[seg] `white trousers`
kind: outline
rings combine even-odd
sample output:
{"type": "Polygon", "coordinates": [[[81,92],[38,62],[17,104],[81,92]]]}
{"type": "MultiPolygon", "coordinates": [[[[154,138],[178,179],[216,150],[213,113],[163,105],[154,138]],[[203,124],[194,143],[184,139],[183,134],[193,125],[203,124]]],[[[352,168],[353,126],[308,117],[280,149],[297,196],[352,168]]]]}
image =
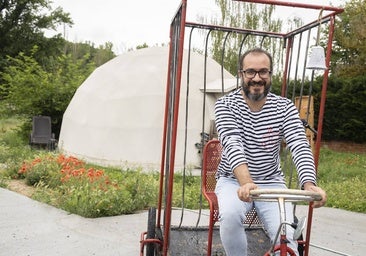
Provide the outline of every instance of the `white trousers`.
{"type": "MultiPolygon", "coordinates": [[[[236,179],[220,177],[216,185],[215,193],[217,195],[219,207],[220,235],[223,246],[227,256],[247,256],[247,240],[244,227],[245,215],[250,210],[255,207],[258,215],[263,224],[266,231],[272,242],[274,240],[279,228],[280,220],[279,206],[277,202],[243,202],[238,198],[237,191],[239,187],[239,183],[236,179]]],[[[293,240],[294,229],[286,224],[287,239],[289,240],[288,246],[292,248],[298,256],[297,245],[297,241],[293,240]]],[[[292,224],[294,217],[292,203],[286,203],[285,209],[286,211],[286,220],[292,224]]],[[[272,184],[270,185],[258,185],[259,188],[264,189],[282,189],[287,187],[282,184],[272,184]]],[[[279,238],[277,242],[279,244],[279,238]]]]}

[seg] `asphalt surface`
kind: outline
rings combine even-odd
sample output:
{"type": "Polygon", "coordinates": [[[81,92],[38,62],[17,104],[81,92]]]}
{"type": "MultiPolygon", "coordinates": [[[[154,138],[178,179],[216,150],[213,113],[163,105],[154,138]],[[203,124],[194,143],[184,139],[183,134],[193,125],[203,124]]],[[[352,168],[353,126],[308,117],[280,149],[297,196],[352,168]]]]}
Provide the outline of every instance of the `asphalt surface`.
{"type": "MultiPolygon", "coordinates": [[[[91,219],[78,216],[39,202],[14,192],[0,188],[0,256],[51,256],[56,255],[81,256],[85,255],[110,256],[134,256],[140,254],[140,236],[147,228],[147,211],[135,214],[91,219]]],[[[366,214],[355,213],[338,209],[324,207],[314,210],[310,251],[310,256],[330,256],[341,255],[364,256],[366,251],[366,214]]],[[[195,227],[199,215],[196,211],[184,210],[182,225],[195,227]]],[[[172,225],[178,225],[181,219],[181,210],[173,210],[172,225]]],[[[307,215],[307,206],[298,206],[296,211],[298,217],[307,215]]],[[[208,224],[207,212],[202,212],[199,223],[208,224]]],[[[187,251],[186,256],[191,254],[187,251]]]]}

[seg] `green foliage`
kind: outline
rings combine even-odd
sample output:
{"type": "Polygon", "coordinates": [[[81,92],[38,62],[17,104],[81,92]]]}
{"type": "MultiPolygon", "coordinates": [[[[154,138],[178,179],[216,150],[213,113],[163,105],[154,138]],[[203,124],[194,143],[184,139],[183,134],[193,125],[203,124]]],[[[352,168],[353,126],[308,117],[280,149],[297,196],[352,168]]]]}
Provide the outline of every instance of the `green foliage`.
{"type": "Polygon", "coordinates": [[[132,213],[136,210],[133,198],[128,190],[123,187],[107,186],[104,179],[99,179],[91,183],[88,179],[73,179],[58,188],[60,196],[59,199],[59,207],[69,212],[77,214],[86,217],[114,216],[115,215],[132,213]]]}
{"type": "Polygon", "coordinates": [[[31,161],[26,161],[22,166],[18,172],[24,170],[23,174],[26,180],[26,184],[31,186],[35,186],[41,183],[43,184],[47,184],[47,187],[51,188],[55,188],[61,185],[61,178],[62,176],[60,172],[60,166],[49,153],[43,153],[30,162],[31,161]]]}
{"type": "Polygon", "coordinates": [[[52,56],[56,56],[60,54],[64,40],[59,34],[49,38],[44,36],[44,32],[47,30],[53,30],[59,25],[71,25],[72,21],[68,13],[63,12],[62,8],[57,8],[53,10],[50,5],[51,1],[47,0],[33,0],[31,1],[22,0],[18,1],[1,1],[0,10],[1,15],[0,22],[0,71],[2,71],[2,67],[6,66],[6,56],[14,57],[19,54],[19,51],[29,55],[35,45],[40,46],[40,51],[37,57],[37,61],[42,62],[52,56]]]}
{"type": "Polygon", "coordinates": [[[144,43],[141,45],[136,46],[136,50],[147,48],[148,48],[148,47],[147,43],[144,43]]]}
{"type": "Polygon", "coordinates": [[[183,175],[182,173],[177,173],[179,174],[175,174],[174,180],[173,195],[173,200],[172,204],[176,207],[182,207],[190,209],[208,208],[208,203],[206,199],[204,199],[201,193],[201,176],[194,176],[190,174],[183,175]]]}
{"type": "Polygon", "coordinates": [[[8,115],[18,114],[26,117],[22,131],[22,135],[24,139],[28,137],[31,126],[31,118],[35,115],[47,115],[52,117],[52,129],[57,138],[60,130],[63,114],[75,91],[96,67],[115,57],[111,42],[97,48],[91,43],[69,43],[59,34],[49,38],[44,35],[45,30],[54,30],[60,25],[72,25],[72,21],[68,13],[64,13],[61,8],[52,9],[50,0],[39,0],[21,1],[3,1],[0,5],[0,98],[0,111],[8,115]]]}
{"type": "Polygon", "coordinates": [[[331,69],[334,74],[338,76],[350,78],[353,77],[365,75],[366,55],[366,31],[365,27],[366,19],[366,1],[354,0],[348,0],[344,8],[344,12],[340,14],[340,18],[337,22],[334,37],[334,44],[332,56],[331,69]]]}
{"type": "Polygon", "coordinates": [[[0,88],[5,96],[5,98],[2,103],[5,110],[9,113],[21,115],[25,117],[28,125],[23,128],[24,136],[29,134],[32,117],[36,115],[44,115],[51,116],[53,124],[53,131],[57,138],[60,130],[63,114],[76,90],[78,87],[95,68],[95,64],[87,62],[88,55],[81,59],[73,60],[71,55],[63,55],[58,57],[47,72],[36,60],[34,56],[39,48],[35,47],[31,56],[20,53],[16,58],[8,57],[9,64],[1,75],[4,81],[0,88]]]}
{"type": "Polygon", "coordinates": [[[111,59],[115,57],[115,55],[112,50],[114,44],[108,42],[103,45],[100,45],[97,49],[92,42],[80,43],[76,43],[66,42],[64,50],[64,55],[71,55],[74,62],[81,60],[83,60],[87,63],[92,64],[90,63],[95,63],[96,67],[100,66],[105,63],[111,59]]]}
{"type": "Polygon", "coordinates": [[[17,128],[22,122],[21,120],[15,119],[13,117],[8,119],[0,119],[0,160],[1,166],[0,170],[2,170],[5,176],[12,178],[19,178],[18,171],[24,159],[27,159],[34,154],[29,146],[23,146],[27,143],[19,136],[19,132],[17,128]]]}
{"type": "Polygon", "coordinates": [[[158,183],[157,176],[144,173],[140,171],[120,171],[109,169],[105,171],[96,166],[88,165],[73,157],[67,157],[55,153],[43,152],[31,159],[24,161],[18,172],[24,176],[27,184],[38,188],[34,196],[35,199],[48,203],[72,213],[87,217],[93,217],[110,216],[133,213],[138,210],[145,209],[150,205],[154,205],[157,200],[157,191],[158,183]]]}
{"type": "Polygon", "coordinates": [[[340,140],[351,141],[361,143],[366,142],[366,117],[365,112],[366,114],[366,75],[359,76],[347,79],[343,78],[339,78],[332,76],[329,78],[326,108],[323,126],[323,140],[340,140]]]}

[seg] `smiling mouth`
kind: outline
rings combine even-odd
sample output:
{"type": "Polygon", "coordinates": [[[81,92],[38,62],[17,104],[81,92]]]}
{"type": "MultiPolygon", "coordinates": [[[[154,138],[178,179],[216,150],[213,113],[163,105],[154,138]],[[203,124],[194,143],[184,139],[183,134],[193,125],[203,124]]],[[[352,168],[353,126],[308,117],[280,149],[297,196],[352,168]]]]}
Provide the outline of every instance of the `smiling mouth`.
{"type": "Polygon", "coordinates": [[[265,86],[266,83],[263,81],[253,82],[255,81],[250,81],[249,83],[248,81],[248,86],[265,86]]]}

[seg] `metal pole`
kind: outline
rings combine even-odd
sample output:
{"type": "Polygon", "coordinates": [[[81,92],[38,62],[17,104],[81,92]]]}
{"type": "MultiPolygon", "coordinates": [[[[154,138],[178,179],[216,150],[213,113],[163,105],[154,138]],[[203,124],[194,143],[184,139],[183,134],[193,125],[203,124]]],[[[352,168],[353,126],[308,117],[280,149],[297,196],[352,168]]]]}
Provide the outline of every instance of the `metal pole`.
{"type": "Polygon", "coordinates": [[[179,28],[179,33],[177,54],[176,71],[174,78],[176,83],[176,89],[174,93],[173,104],[174,108],[173,113],[173,122],[171,138],[171,152],[169,160],[170,165],[169,168],[168,179],[166,191],[165,217],[164,220],[164,230],[165,238],[163,242],[163,255],[166,256],[168,255],[168,251],[170,236],[171,221],[172,199],[174,176],[174,171],[176,143],[177,132],[178,118],[179,108],[180,90],[181,80],[182,66],[184,46],[184,40],[185,22],[186,14],[187,0],[182,0],[181,9],[180,21],[179,28]]]}

